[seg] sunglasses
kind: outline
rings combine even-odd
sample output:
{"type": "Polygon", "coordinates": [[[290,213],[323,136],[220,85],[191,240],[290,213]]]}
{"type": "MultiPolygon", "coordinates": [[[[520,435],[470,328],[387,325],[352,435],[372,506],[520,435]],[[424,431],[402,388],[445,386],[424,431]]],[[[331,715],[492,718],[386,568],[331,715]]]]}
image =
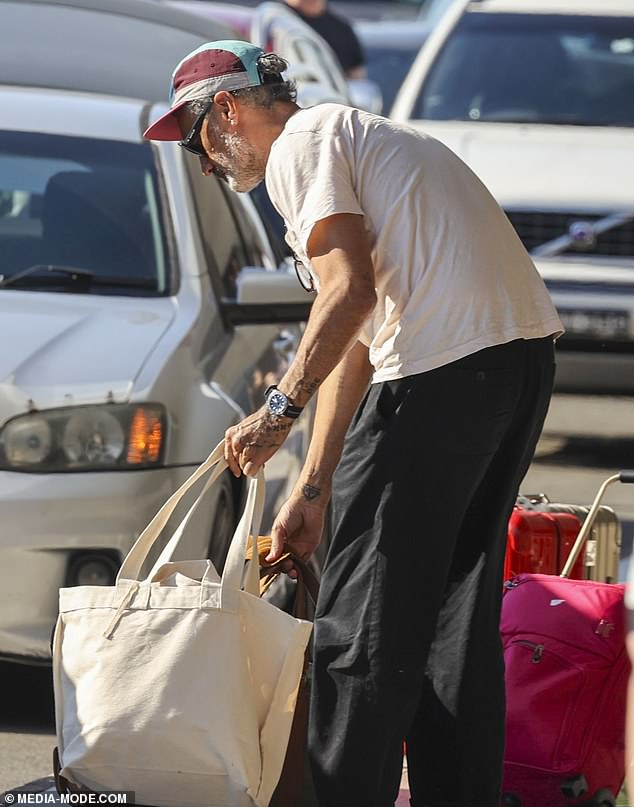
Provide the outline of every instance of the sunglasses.
{"type": "Polygon", "coordinates": [[[202,157],[208,156],[200,141],[200,134],[205,120],[214,100],[210,100],[206,105],[202,112],[198,115],[186,137],[179,142],[179,146],[195,156],[202,157]]]}
{"type": "Polygon", "coordinates": [[[291,252],[297,277],[301,285],[306,292],[316,292],[316,289],[312,275],[295,253],[291,252]]]}

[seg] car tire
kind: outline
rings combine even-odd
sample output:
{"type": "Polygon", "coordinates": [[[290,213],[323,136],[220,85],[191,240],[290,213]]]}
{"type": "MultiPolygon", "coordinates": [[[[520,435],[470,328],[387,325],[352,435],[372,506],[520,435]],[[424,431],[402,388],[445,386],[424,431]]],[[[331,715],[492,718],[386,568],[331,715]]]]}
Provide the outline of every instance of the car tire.
{"type": "Polygon", "coordinates": [[[210,538],[207,555],[220,575],[222,572],[228,551],[236,526],[236,512],[234,488],[230,475],[227,471],[218,481],[219,491],[210,532],[210,538]]]}

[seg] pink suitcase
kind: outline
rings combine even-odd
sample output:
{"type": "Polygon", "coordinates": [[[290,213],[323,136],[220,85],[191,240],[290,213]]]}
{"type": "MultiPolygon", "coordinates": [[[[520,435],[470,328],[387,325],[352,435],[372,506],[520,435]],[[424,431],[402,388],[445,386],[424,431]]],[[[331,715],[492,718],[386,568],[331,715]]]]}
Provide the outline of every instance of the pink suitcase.
{"type": "Polygon", "coordinates": [[[507,706],[503,804],[525,807],[563,807],[567,805],[587,805],[591,807],[613,807],[624,778],[624,721],[629,663],[625,647],[623,585],[568,578],[587,539],[607,486],[616,481],[634,483],[634,471],[624,471],[607,479],[599,491],[561,575],[521,574],[509,582],[503,599],[501,625],[506,672],[507,706]]]}

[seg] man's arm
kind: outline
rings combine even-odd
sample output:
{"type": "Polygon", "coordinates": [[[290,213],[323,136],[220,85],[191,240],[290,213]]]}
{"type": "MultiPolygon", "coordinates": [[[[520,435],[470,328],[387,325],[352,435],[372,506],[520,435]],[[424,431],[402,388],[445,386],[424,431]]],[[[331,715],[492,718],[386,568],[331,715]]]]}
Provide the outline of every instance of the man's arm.
{"type": "MultiPolygon", "coordinates": [[[[338,364],[356,339],[362,325],[376,304],[376,297],[369,239],[365,230],[363,216],[354,214],[337,214],[320,221],[314,226],[308,244],[308,253],[320,280],[320,291],[313,305],[307,326],[294,359],[278,386],[296,406],[305,406],[321,384],[338,364]]],[[[227,431],[225,437],[225,456],[232,472],[238,477],[241,471],[253,475],[282,445],[293,423],[290,418],[272,416],[263,408],[227,431]]]]}
{"type": "MultiPolygon", "coordinates": [[[[295,554],[303,558],[309,557],[320,542],[323,529],[325,510],[331,494],[332,476],[339,461],[346,432],[370,381],[372,370],[368,357],[368,348],[357,341],[320,387],[311,441],[303,469],[291,495],[276,518],[272,531],[272,548],[266,560],[273,562],[282,556],[284,541],[291,546],[295,554]]],[[[289,561],[283,571],[290,571],[293,565],[289,561]]]]}

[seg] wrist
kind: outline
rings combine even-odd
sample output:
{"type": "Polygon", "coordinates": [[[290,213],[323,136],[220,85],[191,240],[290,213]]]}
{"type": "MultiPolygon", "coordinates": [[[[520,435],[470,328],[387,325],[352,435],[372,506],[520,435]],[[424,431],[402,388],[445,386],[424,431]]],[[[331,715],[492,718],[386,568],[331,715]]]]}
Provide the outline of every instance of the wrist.
{"type": "Polygon", "coordinates": [[[332,482],[330,476],[317,473],[307,475],[302,473],[295,486],[295,493],[298,498],[314,507],[325,508],[329,502],[332,490],[332,482]]]}
{"type": "Polygon", "coordinates": [[[265,399],[265,408],[272,417],[288,419],[292,421],[298,418],[304,407],[296,405],[286,393],[279,389],[277,385],[272,385],[267,388],[264,395],[265,399]]]}

